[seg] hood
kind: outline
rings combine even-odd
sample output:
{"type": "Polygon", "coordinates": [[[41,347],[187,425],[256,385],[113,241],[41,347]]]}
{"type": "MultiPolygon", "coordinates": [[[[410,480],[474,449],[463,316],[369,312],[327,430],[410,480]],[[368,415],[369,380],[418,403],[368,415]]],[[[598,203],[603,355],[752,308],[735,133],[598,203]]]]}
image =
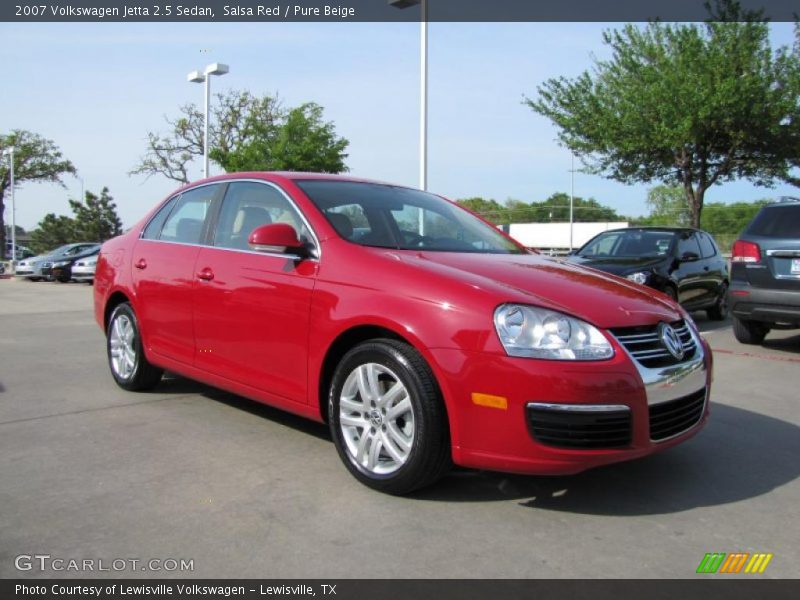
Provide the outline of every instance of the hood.
{"type": "Polygon", "coordinates": [[[574,255],[567,258],[568,262],[597,269],[620,276],[624,276],[635,272],[651,270],[665,262],[669,257],[664,256],[654,257],[650,256],[640,257],[603,257],[599,258],[589,257],[584,258],[577,255],[574,255]]]}
{"type": "Polygon", "coordinates": [[[683,318],[679,308],[657,292],[610,275],[556,259],[533,254],[511,255],[434,252],[404,252],[404,259],[441,277],[460,280],[471,287],[492,293],[498,305],[505,302],[518,302],[540,306],[575,316],[603,328],[635,326],[663,321],[673,321],[683,318]]]}

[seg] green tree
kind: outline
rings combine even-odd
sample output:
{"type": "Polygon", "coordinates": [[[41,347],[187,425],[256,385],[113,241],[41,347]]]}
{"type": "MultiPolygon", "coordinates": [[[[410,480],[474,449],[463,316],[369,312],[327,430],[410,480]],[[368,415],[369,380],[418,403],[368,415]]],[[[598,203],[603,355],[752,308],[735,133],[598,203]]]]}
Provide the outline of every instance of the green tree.
{"type": "Polygon", "coordinates": [[[496,225],[508,223],[507,216],[507,209],[503,206],[493,199],[485,199],[481,197],[472,197],[470,198],[460,199],[455,202],[460,205],[488,220],[496,225]]]}
{"type": "Polygon", "coordinates": [[[792,166],[797,162],[800,134],[800,45],[770,49],[769,27],[759,13],[744,11],[733,0],[718,0],[706,25],[651,23],[642,28],[631,24],[604,33],[604,43],[612,49],[611,60],[596,60],[593,68],[572,80],[563,77],[549,80],[538,87],[538,98],[524,100],[534,111],[551,119],[559,130],[559,141],[578,155],[589,171],[626,183],[661,181],[668,185],[679,185],[684,193],[692,225],[700,226],[705,192],[712,185],[742,177],[764,186],[789,177],[792,166]]]}
{"type": "Polygon", "coordinates": [[[122,224],[116,212],[116,205],[107,187],[103,187],[100,196],[87,191],[83,202],[68,200],[74,215],[74,235],[77,241],[92,241],[103,242],[122,233],[122,224]]]}
{"type": "Polygon", "coordinates": [[[104,187],[99,196],[89,191],[85,192],[84,202],[70,199],[69,203],[74,216],[72,217],[50,213],[46,215],[31,234],[32,249],[38,253],[44,253],[64,244],[80,242],[103,242],[122,233],[122,224],[116,212],[116,205],[107,187],[104,187]]]}
{"type": "Polygon", "coordinates": [[[58,247],[65,244],[72,243],[78,240],[75,229],[75,220],[69,217],[52,213],[48,213],[39,223],[37,227],[31,234],[31,243],[32,249],[35,253],[40,254],[45,253],[58,247]]]}
{"type": "MultiPolygon", "coordinates": [[[[257,97],[246,91],[230,91],[216,96],[209,123],[209,158],[226,171],[261,170],[308,170],[335,173],[346,171],[345,150],[350,142],[336,135],[334,123],[323,120],[323,108],[311,102],[289,110],[284,109],[278,99],[267,96],[257,97]]],[[[181,106],[178,118],[165,118],[170,129],[166,134],[148,132],[148,146],[145,154],[130,173],[149,176],[160,174],[182,183],[189,183],[188,171],[193,161],[203,155],[203,113],[193,104],[181,106]]]]}
{"type": "MultiPolygon", "coordinates": [[[[28,182],[51,182],[63,185],[61,178],[64,174],[77,172],[71,162],[63,158],[62,153],[52,141],[30,131],[17,129],[6,135],[0,135],[0,151],[14,147],[14,164],[15,186],[19,186],[28,182]]],[[[10,188],[10,176],[9,161],[4,158],[0,164],[0,248],[5,248],[6,240],[6,229],[4,221],[5,202],[6,194],[10,188]]]]}
{"type": "MultiPolygon", "coordinates": [[[[578,222],[599,222],[618,221],[622,219],[614,209],[603,205],[593,198],[585,199],[576,195],[573,199],[573,221],[578,222]]],[[[569,220],[570,195],[562,192],[558,192],[541,202],[535,202],[531,204],[536,210],[536,221],[544,222],[548,221],[561,222],[569,220]]]]}
{"type": "Polygon", "coordinates": [[[683,190],[678,186],[659,185],[648,190],[646,202],[650,214],[644,219],[640,220],[640,224],[647,225],[676,226],[690,226],[690,217],[683,190]]]}
{"type": "MultiPolygon", "coordinates": [[[[477,197],[458,200],[459,204],[471,210],[497,225],[516,223],[547,222],[569,221],[569,214],[570,196],[562,192],[556,192],[544,201],[527,203],[519,200],[509,199],[502,205],[495,201],[477,197]]],[[[624,220],[611,208],[603,205],[593,198],[585,199],[578,197],[574,197],[573,208],[573,217],[575,221],[613,221],[624,220]]]]}
{"type": "Polygon", "coordinates": [[[323,120],[323,108],[315,103],[308,103],[299,107],[289,110],[282,119],[263,128],[261,123],[257,123],[256,127],[263,130],[263,136],[254,132],[247,141],[227,151],[215,149],[210,153],[211,157],[227,171],[279,170],[339,173],[347,170],[344,160],[347,155],[344,151],[350,142],[343,138],[337,137],[334,124],[323,120]]]}

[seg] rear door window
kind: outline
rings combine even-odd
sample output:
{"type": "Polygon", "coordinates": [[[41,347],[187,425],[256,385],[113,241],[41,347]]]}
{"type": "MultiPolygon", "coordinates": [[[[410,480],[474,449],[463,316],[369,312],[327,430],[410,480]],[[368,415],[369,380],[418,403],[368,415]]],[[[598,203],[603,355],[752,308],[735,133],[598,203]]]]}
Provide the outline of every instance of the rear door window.
{"type": "Polygon", "coordinates": [[[163,226],[158,240],[180,243],[197,244],[202,240],[205,222],[212,201],[218,190],[219,185],[209,185],[189,190],[181,195],[163,226]]]}

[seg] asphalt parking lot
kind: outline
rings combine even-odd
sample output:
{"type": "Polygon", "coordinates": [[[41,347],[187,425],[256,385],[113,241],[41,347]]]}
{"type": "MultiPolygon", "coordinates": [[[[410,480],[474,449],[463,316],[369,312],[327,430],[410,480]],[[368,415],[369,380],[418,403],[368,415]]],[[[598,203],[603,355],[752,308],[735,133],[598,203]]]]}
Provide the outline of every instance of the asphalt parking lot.
{"type": "Polygon", "coordinates": [[[168,378],[154,393],[130,394],[117,388],[108,372],[103,337],[91,313],[91,285],[0,280],[0,577],[83,576],[184,576],[216,578],[465,578],[692,577],[706,552],[767,552],[775,555],[763,575],[703,575],[707,577],[800,578],[800,336],[795,332],[773,332],[763,347],[745,347],[734,341],[729,323],[713,324],[698,314],[697,321],[715,351],[715,384],[712,395],[712,416],[706,429],[686,444],[640,461],[611,466],[564,478],[526,477],[457,470],[437,486],[408,499],[382,495],[359,485],[341,465],[325,427],[181,378],[168,378]],[[193,572],[145,572],[138,570],[97,573],[16,570],[15,556],[37,554],[70,559],[193,560],[193,572]]]}

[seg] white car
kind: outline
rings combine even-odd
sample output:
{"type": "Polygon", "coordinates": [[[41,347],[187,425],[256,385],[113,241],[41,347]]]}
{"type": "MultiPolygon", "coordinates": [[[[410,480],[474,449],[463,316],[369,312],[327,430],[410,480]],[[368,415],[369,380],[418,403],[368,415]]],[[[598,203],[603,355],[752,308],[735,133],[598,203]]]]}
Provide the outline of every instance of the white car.
{"type": "Polygon", "coordinates": [[[66,259],[91,249],[98,245],[95,243],[75,243],[62,246],[46,254],[40,255],[25,259],[17,263],[15,271],[15,277],[37,281],[43,279],[50,280],[53,263],[62,260],[66,259]]]}
{"type": "Polygon", "coordinates": [[[92,283],[94,279],[98,256],[96,254],[77,261],[73,264],[71,271],[71,280],[79,282],[87,282],[92,283]]]}

